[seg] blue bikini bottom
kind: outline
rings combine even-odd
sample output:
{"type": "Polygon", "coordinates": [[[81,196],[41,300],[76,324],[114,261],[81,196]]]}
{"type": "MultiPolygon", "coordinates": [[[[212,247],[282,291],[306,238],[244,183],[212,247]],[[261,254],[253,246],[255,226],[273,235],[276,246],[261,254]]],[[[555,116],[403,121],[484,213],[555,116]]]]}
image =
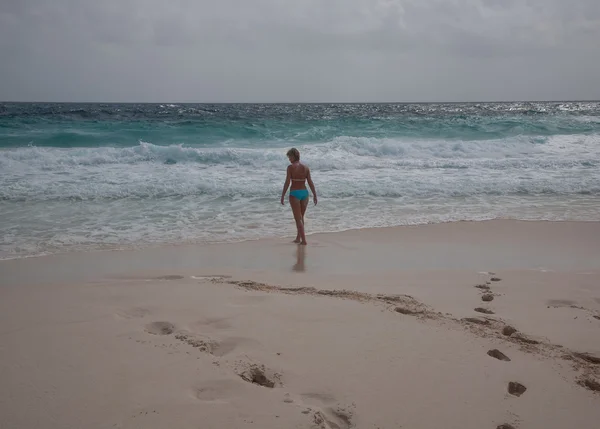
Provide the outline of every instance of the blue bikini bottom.
{"type": "Polygon", "coordinates": [[[308,198],[309,197],[309,193],[307,189],[301,189],[297,190],[290,190],[290,196],[293,197],[294,197],[301,201],[308,198]]]}

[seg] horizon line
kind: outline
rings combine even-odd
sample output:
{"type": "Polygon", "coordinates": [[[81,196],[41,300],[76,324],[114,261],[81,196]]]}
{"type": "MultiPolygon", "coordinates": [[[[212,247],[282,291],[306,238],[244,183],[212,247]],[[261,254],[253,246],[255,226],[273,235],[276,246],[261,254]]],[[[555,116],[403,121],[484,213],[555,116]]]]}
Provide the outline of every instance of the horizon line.
{"type": "Polygon", "coordinates": [[[285,104],[466,104],[489,103],[548,103],[581,102],[600,102],[600,99],[558,99],[556,100],[507,100],[497,101],[493,100],[477,101],[306,101],[302,102],[286,101],[261,101],[254,102],[248,101],[243,102],[229,101],[187,101],[0,101],[3,104],[103,104],[213,104],[217,105],[250,104],[262,104],[266,105],[285,104]]]}

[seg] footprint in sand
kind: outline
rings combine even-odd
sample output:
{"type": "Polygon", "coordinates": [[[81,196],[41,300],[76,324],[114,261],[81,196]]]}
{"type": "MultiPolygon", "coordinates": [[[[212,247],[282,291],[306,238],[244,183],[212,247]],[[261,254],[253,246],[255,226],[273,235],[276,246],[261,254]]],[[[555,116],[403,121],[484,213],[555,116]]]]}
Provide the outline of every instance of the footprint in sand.
{"type": "Polygon", "coordinates": [[[268,369],[263,365],[254,364],[242,361],[236,362],[234,370],[244,381],[264,387],[269,388],[273,388],[277,386],[282,386],[281,379],[281,375],[268,369]]]}
{"type": "Polygon", "coordinates": [[[513,328],[515,327],[509,326],[508,325],[503,327],[502,334],[506,336],[510,336],[518,331],[516,330],[518,329],[513,328]]]}
{"type": "Polygon", "coordinates": [[[508,389],[509,394],[519,397],[523,394],[524,394],[527,389],[525,386],[520,383],[516,382],[509,382],[508,389]]]}
{"type": "Polygon", "coordinates": [[[193,334],[186,332],[178,332],[175,336],[176,339],[203,352],[211,354],[219,347],[219,343],[209,338],[205,337],[199,337],[193,334]]]}
{"type": "MultiPolygon", "coordinates": [[[[191,332],[182,332],[179,339],[189,344],[202,349],[216,356],[222,357],[230,353],[242,345],[260,346],[259,342],[250,338],[240,337],[229,337],[221,338],[217,341],[211,339],[204,335],[197,335],[191,332]]],[[[209,334],[213,331],[223,330],[231,327],[231,325],[227,320],[230,318],[207,318],[192,324],[193,331],[197,330],[209,334]]]]}
{"type": "Polygon", "coordinates": [[[596,315],[593,316],[593,317],[598,320],[600,320],[600,316],[596,315]]]}
{"type": "Polygon", "coordinates": [[[140,307],[134,307],[134,308],[123,310],[117,310],[115,314],[116,317],[122,319],[131,319],[142,318],[150,314],[150,312],[148,309],[140,307]]]}
{"type": "Polygon", "coordinates": [[[488,293],[481,296],[482,301],[487,302],[493,301],[494,297],[493,295],[488,293]]]}
{"type": "Polygon", "coordinates": [[[515,429],[515,427],[509,424],[504,424],[497,426],[497,429],[515,429]]]}
{"type": "Polygon", "coordinates": [[[475,308],[474,311],[477,312],[485,314],[495,314],[494,311],[485,308],[477,307],[479,308],[475,308]]]}
{"type": "Polygon", "coordinates": [[[496,359],[503,361],[511,361],[511,359],[497,349],[492,349],[494,350],[490,350],[486,353],[490,356],[496,359]]]}
{"type": "Polygon", "coordinates": [[[191,393],[193,397],[202,402],[217,403],[228,403],[230,398],[234,396],[240,389],[239,381],[231,380],[214,380],[200,383],[192,387],[191,393]]]}
{"type": "Polygon", "coordinates": [[[335,409],[328,407],[321,410],[315,411],[313,415],[313,421],[318,428],[323,429],[348,429],[353,427],[352,420],[353,414],[342,408],[335,409]]]}
{"type": "Polygon", "coordinates": [[[501,281],[501,278],[495,277],[493,277],[489,280],[493,282],[497,282],[501,281]]]}
{"type": "Polygon", "coordinates": [[[145,332],[155,335],[170,335],[175,331],[175,327],[172,323],[163,321],[156,321],[158,322],[153,322],[147,325],[146,324],[145,332]]]}
{"type": "Polygon", "coordinates": [[[304,408],[301,412],[308,415],[312,413],[313,422],[315,426],[320,429],[348,429],[354,426],[352,422],[353,412],[346,407],[330,405],[337,402],[335,397],[331,394],[319,392],[302,393],[299,398],[295,401],[287,393],[283,402],[290,403],[296,403],[304,408]]]}
{"type": "Polygon", "coordinates": [[[259,385],[264,387],[271,388],[275,387],[275,381],[269,378],[266,374],[264,368],[255,366],[241,373],[240,377],[246,381],[255,384],[259,385]]]}

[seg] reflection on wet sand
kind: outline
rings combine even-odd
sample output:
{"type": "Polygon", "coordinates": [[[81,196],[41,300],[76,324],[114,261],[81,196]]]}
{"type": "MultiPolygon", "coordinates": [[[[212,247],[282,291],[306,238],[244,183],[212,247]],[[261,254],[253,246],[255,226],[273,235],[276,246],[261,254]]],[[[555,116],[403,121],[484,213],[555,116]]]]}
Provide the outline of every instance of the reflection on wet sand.
{"type": "Polygon", "coordinates": [[[296,272],[305,272],[305,268],[306,246],[302,245],[298,245],[297,247],[296,245],[296,263],[293,265],[292,270],[296,272]]]}

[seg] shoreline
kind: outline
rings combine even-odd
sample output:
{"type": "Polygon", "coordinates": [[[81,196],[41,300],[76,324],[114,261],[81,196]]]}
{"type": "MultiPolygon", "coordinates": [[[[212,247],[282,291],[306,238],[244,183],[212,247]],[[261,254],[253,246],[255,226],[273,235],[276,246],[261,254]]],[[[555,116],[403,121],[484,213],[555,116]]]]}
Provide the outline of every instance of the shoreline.
{"type": "MultiPolygon", "coordinates": [[[[129,252],[193,246],[199,246],[232,245],[251,242],[265,242],[283,240],[294,237],[293,232],[288,235],[276,236],[266,236],[254,238],[246,238],[218,241],[163,242],[155,243],[147,243],[140,245],[129,245],[117,247],[104,248],[98,247],[94,248],[76,249],[69,249],[52,252],[28,255],[0,257],[0,264],[6,261],[25,259],[33,259],[83,253],[125,252],[129,252]]],[[[600,220],[565,220],[498,218],[489,218],[491,219],[470,220],[455,220],[386,226],[357,228],[350,228],[338,230],[310,232],[305,235],[309,237],[336,234],[343,234],[363,231],[367,232],[372,231],[401,229],[406,228],[420,228],[437,225],[468,224],[473,224],[501,222],[532,223],[566,224],[571,223],[591,224],[600,223],[600,220]]],[[[293,225],[288,229],[293,230],[293,225]]]]}
{"type": "MultiPolygon", "coordinates": [[[[600,221],[546,221],[490,220],[486,221],[468,221],[421,225],[357,229],[338,232],[312,234],[308,244],[303,251],[311,266],[303,274],[339,274],[347,271],[355,273],[405,269],[433,270],[442,269],[470,269],[477,270],[542,268],[547,264],[552,264],[561,269],[579,267],[583,270],[598,267],[596,261],[600,261],[600,242],[592,237],[600,237],[600,221]],[[483,252],[476,252],[469,258],[462,257],[448,247],[451,243],[458,250],[472,252],[474,247],[482,247],[483,252]]],[[[11,277],[38,278],[36,282],[43,282],[54,278],[54,267],[65,275],[57,277],[56,281],[66,280],[83,281],[95,275],[122,274],[133,271],[184,271],[192,275],[200,269],[215,267],[229,268],[237,266],[245,270],[268,271],[279,273],[289,272],[290,260],[296,258],[298,246],[289,238],[266,238],[236,242],[201,244],[177,244],[131,249],[70,252],[23,258],[0,260],[0,268],[11,277]]]]}

